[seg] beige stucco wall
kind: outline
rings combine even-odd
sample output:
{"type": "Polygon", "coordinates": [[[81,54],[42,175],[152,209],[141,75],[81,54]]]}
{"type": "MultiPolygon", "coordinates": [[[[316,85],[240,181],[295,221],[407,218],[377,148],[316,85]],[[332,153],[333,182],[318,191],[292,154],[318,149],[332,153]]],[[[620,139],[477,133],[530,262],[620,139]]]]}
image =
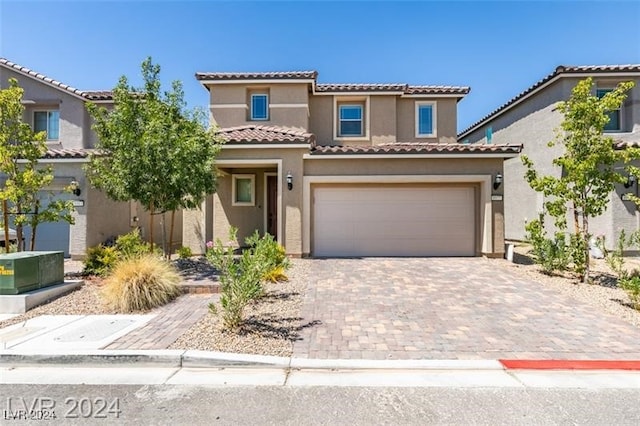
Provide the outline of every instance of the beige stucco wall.
{"type": "Polygon", "coordinates": [[[87,114],[83,100],[64,91],[0,66],[0,88],[8,88],[8,78],[15,78],[24,90],[23,100],[27,102],[25,106],[24,121],[33,125],[33,111],[43,110],[58,109],[60,114],[59,141],[50,141],[51,148],[60,148],[62,143],[65,148],[81,148],[86,147],[89,131],[85,126],[85,118],[87,114]]]}
{"type": "Polygon", "coordinates": [[[305,130],[309,129],[308,84],[297,83],[293,84],[283,83],[274,83],[269,85],[239,84],[217,84],[209,85],[212,122],[222,128],[253,124],[272,126],[285,126],[305,130]],[[249,121],[250,96],[251,92],[266,92],[269,96],[269,120],[249,121]]]}
{"type": "MultiPolygon", "coordinates": [[[[351,138],[334,138],[334,122],[337,117],[334,96],[317,95],[310,98],[310,131],[316,135],[317,145],[372,145],[397,142],[422,142],[455,143],[457,127],[457,103],[455,99],[443,98],[404,98],[394,95],[369,95],[369,137],[363,141],[363,137],[351,138]],[[415,110],[416,102],[431,101],[436,102],[437,136],[433,138],[415,138],[415,110]]],[[[340,102],[349,100],[350,96],[338,96],[340,102]]],[[[354,96],[355,101],[363,96],[354,96]]]]}
{"type": "MultiPolygon", "coordinates": [[[[556,136],[555,131],[561,124],[563,117],[555,108],[558,102],[569,98],[572,90],[579,80],[578,78],[562,78],[520,104],[464,137],[471,143],[486,143],[485,131],[489,125],[493,128],[492,144],[523,144],[523,151],[533,162],[537,171],[542,175],[560,176],[560,169],[552,164],[552,159],[561,155],[563,150],[560,146],[548,147],[548,142],[554,140],[556,136]]],[[[524,177],[526,170],[520,158],[506,160],[504,167],[505,215],[505,235],[507,239],[524,240],[526,235],[524,228],[527,222],[537,218],[542,209],[544,197],[530,188],[524,177]]],[[[638,211],[631,203],[621,201],[621,194],[628,191],[620,186],[611,196],[611,202],[608,209],[602,216],[591,219],[590,232],[595,235],[604,235],[608,246],[613,247],[608,243],[616,240],[622,228],[628,233],[638,229],[638,211]]],[[[625,103],[622,113],[624,130],[630,131],[640,132],[640,89],[638,80],[625,103]]],[[[605,80],[594,79],[596,86],[613,86],[617,82],[629,79],[605,80]]],[[[633,139],[633,133],[610,133],[613,138],[633,139]]],[[[573,220],[570,216],[569,223],[573,220]]]]}
{"type": "Polygon", "coordinates": [[[217,168],[225,174],[219,178],[217,193],[200,209],[185,211],[183,217],[183,227],[184,245],[191,247],[195,253],[203,253],[205,241],[219,239],[226,243],[230,225],[241,226],[236,244],[242,245],[245,237],[251,234],[257,229],[260,233],[264,233],[264,171],[276,171],[277,164],[265,164],[277,160],[281,161],[282,184],[280,190],[282,201],[282,213],[279,219],[282,224],[280,241],[290,255],[300,255],[302,250],[301,212],[302,200],[303,154],[309,151],[305,148],[290,148],[286,149],[261,148],[257,149],[223,149],[217,159],[217,168]],[[231,173],[256,173],[256,205],[252,207],[231,207],[231,173]],[[284,177],[289,171],[293,177],[293,189],[288,191],[284,177]],[[251,160],[257,164],[245,164],[244,160],[251,160]],[[210,210],[214,214],[210,216],[206,215],[210,210]]]}
{"type": "Polygon", "coordinates": [[[456,143],[457,125],[457,103],[456,99],[444,98],[402,98],[398,100],[397,109],[397,125],[398,131],[397,135],[398,141],[405,142],[423,142],[456,143]],[[415,115],[416,102],[431,101],[436,102],[436,138],[416,138],[415,131],[416,122],[415,115]]]}

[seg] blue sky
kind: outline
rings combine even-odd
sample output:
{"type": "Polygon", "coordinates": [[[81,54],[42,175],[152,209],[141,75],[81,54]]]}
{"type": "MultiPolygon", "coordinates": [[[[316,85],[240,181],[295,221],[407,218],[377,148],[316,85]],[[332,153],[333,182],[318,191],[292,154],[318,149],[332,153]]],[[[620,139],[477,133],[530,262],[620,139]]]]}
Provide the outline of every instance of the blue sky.
{"type": "Polygon", "coordinates": [[[190,107],[207,105],[207,92],[193,78],[195,71],[255,71],[318,70],[320,82],[352,82],[468,85],[473,90],[459,105],[458,129],[462,130],[554,70],[557,65],[621,64],[640,63],[640,1],[579,1],[421,2],[361,1],[345,2],[323,1],[272,2],[166,1],[62,1],[0,0],[0,56],[73,86],[84,90],[111,89],[122,74],[139,83],[139,65],[149,54],[162,68],[162,80],[167,86],[174,79],[182,80],[190,107]]]}

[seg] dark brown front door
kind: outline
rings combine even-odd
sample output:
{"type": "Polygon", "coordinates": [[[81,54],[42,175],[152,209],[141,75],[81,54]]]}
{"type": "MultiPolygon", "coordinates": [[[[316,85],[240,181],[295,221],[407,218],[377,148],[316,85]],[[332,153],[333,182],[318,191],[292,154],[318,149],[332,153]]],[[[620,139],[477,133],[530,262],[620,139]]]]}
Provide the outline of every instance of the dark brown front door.
{"type": "Polygon", "coordinates": [[[273,236],[277,237],[277,183],[277,176],[273,176],[269,175],[271,176],[267,176],[267,199],[266,203],[267,207],[267,232],[273,236]]]}

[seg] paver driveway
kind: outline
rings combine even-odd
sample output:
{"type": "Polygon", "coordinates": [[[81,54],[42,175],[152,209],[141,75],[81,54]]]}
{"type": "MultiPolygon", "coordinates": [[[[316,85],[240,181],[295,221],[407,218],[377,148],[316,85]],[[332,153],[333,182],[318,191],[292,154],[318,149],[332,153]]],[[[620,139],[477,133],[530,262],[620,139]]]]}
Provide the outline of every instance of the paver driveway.
{"type": "Polygon", "coordinates": [[[314,358],[413,359],[494,359],[498,358],[539,359],[640,359],[640,329],[535,282],[496,267],[490,260],[479,258],[370,258],[366,259],[310,259],[309,282],[302,309],[303,324],[318,320],[320,324],[301,330],[301,340],[294,344],[294,356],[314,358]]]}

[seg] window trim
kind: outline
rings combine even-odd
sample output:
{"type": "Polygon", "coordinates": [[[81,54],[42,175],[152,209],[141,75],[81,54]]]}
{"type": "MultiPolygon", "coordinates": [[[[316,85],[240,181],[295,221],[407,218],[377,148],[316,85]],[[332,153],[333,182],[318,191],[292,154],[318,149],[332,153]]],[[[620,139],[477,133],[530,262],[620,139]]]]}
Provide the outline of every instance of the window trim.
{"type": "Polygon", "coordinates": [[[437,101],[415,101],[415,138],[437,138],[437,101]],[[420,123],[419,119],[421,106],[431,106],[432,114],[432,133],[428,134],[424,134],[420,133],[420,123]]]}
{"type": "Polygon", "coordinates": [[[60,109],[50,109],[42,108],[40,109],[34,109],[32,112],[32,128],[35,133],[41,132],[42,130],[36,132],[36,113],[47,113],[46,127],[47,127],[44,131],[46,134],[46,141],[49,142],[60,141],[60,109]],[[58,138],[49,138],[49,113],[53,112],[58,112],[58,138]]]}
{"type": "Polygon", "coordinates": [[[268,121],[270,116],[269,111],[270,106],[269,105],[269,93],[258,92],[260,93],[250,93],[250,100],[249,111],[250,121],[268,121]],[[266,105],[265,110],[266,116],[263,118],[258,118],[254,116],[253,101],[255,97],[264,97],[266,100],[266,105]]]}
{"type": "Polygon", "coordinates": [[[333,139],[336,141],[368,141],[370,138],[370,96],[350,96],[346,97],[342,96],[333,96],[333,139]],[[339,113],[341,105],[357,105],[363,108],[362,118],[363,122],[362,127],[362,134],[357,136],[341,136],[339,131],[340,125],[340,120],[339,113]]]}
{"type": "Polygon", "coordinates": [[[255,206],[255,197],[256,193],[255,180],[255,174],[232,174],[232,206],[255,206]],[[241,201],[237,201],[237,179],[250,179],[251,183],[251,200],[248,202],[241,201]]]}
{"type": "MultiPolygon", "coordinates": [[[[621,107],[615,110],[610,111],[609,113],[617,112],[618,116],[618,127],[615,129],[603,129],[603,132],[608,133],[619,133],[623,131],[623,127],[622,118],[623,120],[622,108],[622,104],[621,107]]],[[[596,97],[600,98],[601,97],[598,92],[605,91],[608,93],[615,90],[615,87],[604,86],[600,87],[596,87],[596,97]]]]}

